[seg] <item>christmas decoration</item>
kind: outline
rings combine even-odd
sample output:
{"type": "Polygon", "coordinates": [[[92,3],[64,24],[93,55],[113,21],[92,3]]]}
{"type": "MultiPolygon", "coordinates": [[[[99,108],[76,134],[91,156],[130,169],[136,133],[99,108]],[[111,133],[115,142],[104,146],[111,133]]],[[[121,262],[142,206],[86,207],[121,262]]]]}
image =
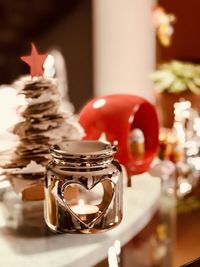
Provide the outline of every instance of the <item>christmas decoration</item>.
{"type": "Polygon", "coordinates": [[[95,140],[100,138],[104,134],[107,140],[112,143],[117,142],[118,144],[118,150],[115,157],[126,167],[129,177],[134,174],[138,174],[147,171],[152,161],[157,153],[158,143],[158,124],[157,115],[154,106],[150,104],[147,100],[141,97],[132,95],[120,94],[118,95],[109,95],[93,99],[84,107],[80,113],[79,120],[86,133],[85,139],[91,139],[95,140]],[[136,129],[140,131],[138,139],[137,135],[137,142],[135,142],[135,133],[136,129]]]}
{"type": "Polygon", "coordinates": [[[183,101],[176,102],[174,106],[174,118],[173,133],[179,141],[181,146],[184,150],[185,154],[184,162],[189,166],[191,174],[191,182],[192,186],[195,186],[199,180],[200,176],[200,156],[199,158],[200,150],[200,118],[198,112],[192,106],[190,101],[186,101],[182,100],[183,101]]]}
{"type": "Polygon", "coordinates": [[[43,75],[43,65],[47,56],[46,54],[40,55],[37,50],[34,44],[32,42],[32,48],[31,55],[29,56],[22,56],[21,59],[30,66],[30,70],[31,74],[32,77],[36,76],[40,76],[43,75]]]}
{"type": "MultiPolygon", "coordinates": [[[[71,112],[63,112],[60,108],[60,95],[57,86],[57,80],[54,78],[45,78],[41,76],[35,77],[26,76],[20,78],[14,83],[14,87],[18,90],[18,94],[20,98],[20,103],[17,108],[17,112],[19,116],[19,120],[9,131],[19,137],[19,142],[10,156],[9,162],[3,165],[5,175],[11,182],[16,192],[22,193],[22,199],[27,200],[38,200],[44,198],[43,191],[43,183],[45,167],[50,159],[49,147],[67,140],[75,139],[80,139],[83,135],[83,131],[82,129],[71,112]]],[[[29,57],[23,57],[22,59],[31,65],[31,75],[41,75],[42,65],[46,56],[38,55],[35,47],[32,43],[32,55],[29,57]]]]}
{"type": "Polygon", "coordinates": [[[156,30],[157,37],[161,44],[162,45],[165,47],[169,47],[171,44],[172,40],[172,36],[174,32],[174,28],[173,25],[176,21],[176,18],[174,14],[167,14],[164,8],[158,5],[154,7],[153,12],[153,23],[156,30]]]}
{"type": "Polygon", "coordinates": [[[173,127],[171,131],[162,131],[159,138],[160,144],[159,158],[164,161],[157,164],[157,166],[153,166],[153,171],[160,171],[159,177],[160,176],[164,185],[166,185],[166,188],[163,186],[164,190],[169,193],[175,193],[177,197],[181,198],[190,193],[196,188],[199,182],[200,174],[200,129],[199,123],[200,119],[198,112],[193,108],[190,101],[181,100],[174,104],[174,123],[173,127]],[[171,160],[170,162],[173,161],[175,169],[174,174],[170,173],[167,176],[162,166],[166,167],[165,169],[169,171],[170,170],[169,166],[169,161],[165,160],[171,160]]]}

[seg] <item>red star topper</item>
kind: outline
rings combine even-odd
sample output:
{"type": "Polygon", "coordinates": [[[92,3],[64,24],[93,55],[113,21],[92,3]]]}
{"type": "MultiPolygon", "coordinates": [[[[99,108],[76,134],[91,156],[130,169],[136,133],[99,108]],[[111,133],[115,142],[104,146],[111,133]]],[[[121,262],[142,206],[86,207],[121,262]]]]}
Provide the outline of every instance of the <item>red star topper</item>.
{"type": "Polygon", "coordinates": [[[34,44],[32,42],[31,44],[32,48],[30,56],[22,56],[21,59],[23,61],[29,65],[30,67],[30,73],[32,77],[35,76],[42,76],[43,74],[43,65],[47,56],[46,54],[39,54],[34,44]]]}

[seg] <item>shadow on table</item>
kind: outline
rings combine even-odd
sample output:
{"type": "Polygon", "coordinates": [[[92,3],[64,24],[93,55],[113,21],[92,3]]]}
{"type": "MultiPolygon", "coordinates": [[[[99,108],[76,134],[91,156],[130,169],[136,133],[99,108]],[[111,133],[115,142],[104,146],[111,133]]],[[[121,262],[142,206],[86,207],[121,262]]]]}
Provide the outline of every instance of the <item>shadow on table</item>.
{"type": "Polygon", "coordinates": [[[18,254],[34,254],[41,253],[58,250],[69,247],[71,248],[74,247],[88,246],[92,244],[94,245],[104,240],[108,239],[108,233],[94,234],[89,235],[85,234],[58,234],[51,232],[47,229],[43,233],[43,235],[39,234],[34,236],[29,234],[29,236],[24,234],[22,235],[18,232],[13,231],[3,226],[0,230],[0,235],[11,248],[18,254]]]}

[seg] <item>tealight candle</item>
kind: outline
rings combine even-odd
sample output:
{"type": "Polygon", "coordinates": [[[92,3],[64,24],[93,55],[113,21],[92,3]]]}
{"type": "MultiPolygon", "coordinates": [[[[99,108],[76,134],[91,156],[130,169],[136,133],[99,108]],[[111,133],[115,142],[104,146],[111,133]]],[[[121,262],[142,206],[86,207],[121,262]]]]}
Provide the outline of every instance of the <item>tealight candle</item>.
{"type": "Polygon", "coordinates": [[[76,205],[74,205],[70,206],[70,209],[78,216],[84,221],[91,220],[92,216],[93,217],[95,218],[95,217],[98,213],[99,212],[99,208],[97,206],[93,205],[85,204],[83,200],[79,200],[79,203],[76,205]]]}
{"type": "Polygon", "coordinates": [[[136,128],[132,130],[130,134],[130,142],[131,150],[132,154],[136,156],[140,156],[144,154],[145,150],[145,141],[143,132],[138,128],[136,128]]]}

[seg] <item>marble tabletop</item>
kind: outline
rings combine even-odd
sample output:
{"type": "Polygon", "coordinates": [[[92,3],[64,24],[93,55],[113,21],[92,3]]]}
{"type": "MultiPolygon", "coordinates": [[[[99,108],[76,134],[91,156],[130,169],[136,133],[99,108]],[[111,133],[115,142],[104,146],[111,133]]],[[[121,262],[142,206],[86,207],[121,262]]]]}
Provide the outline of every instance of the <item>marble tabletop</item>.
{"type": "Polygon", "coordinates": [[[124,207],[122,223],[117,227],[105,233],[91,235],[71,234],[62,234],[45,237],[29,237],[15,236],[10,232],[5,230],[5,222],[1,210],[0,211],[0,266],[5,267],[68,267],[91,267],[107,257],[108,248],[113,245],[115,240],[120,240],[122,246],[134,237],[139,231],[145,227],[152,217],[159,205],[160,189],[160,179],[153,177],[146,173],[140,175],[134,176],[133,183],[133,188],[124,188],[124,207]]]}

